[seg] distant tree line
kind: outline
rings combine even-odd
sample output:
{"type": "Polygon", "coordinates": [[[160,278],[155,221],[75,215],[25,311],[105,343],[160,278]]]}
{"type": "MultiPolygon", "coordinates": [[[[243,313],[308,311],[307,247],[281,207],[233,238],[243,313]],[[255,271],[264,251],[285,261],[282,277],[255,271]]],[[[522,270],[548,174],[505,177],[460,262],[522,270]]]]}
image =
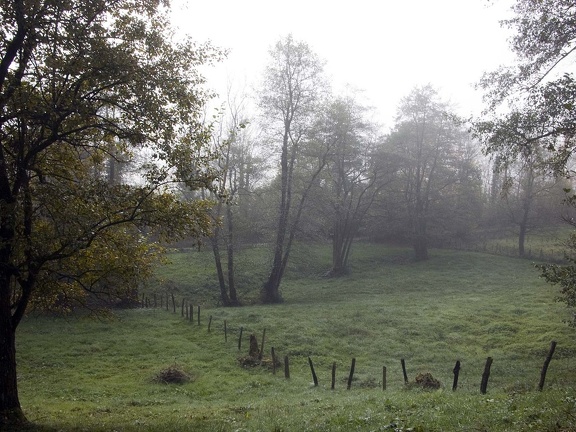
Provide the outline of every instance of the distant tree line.
{"type": "Polygon", "coordinates": [[[270,245],[271,263],[268,279],[262,282],[262,302],[269,303],[281,302],[280,284],[295,240],[331,242],[332,248],[332,267],[326,269],[326,276],[340,276],[349,272],[349,259],[353,243],[357,238],[411,245],[416,261],[427,260],[429,247],[454,243],[474,245],[492,238],[516,236],[518,256],[526,255],[526,238],[532,230],[561,223],[565,190],[571,186],[569,180],[550,170],[545,163],[547,149],[541,147],[514,159],[486,145],[485,125],[479,121],[475,124],[460,118],[432,85],[417,86],[399,102],[394,126],[386,132],[374,119],[375,113],[352,91],[334,95],[323,73],[323,63],[307,44],[288,35],[273,45],[260,87],[255,95],[239,96],[230,91],[228,107],[222,116],[217,141],[221,149],[220,167],[226,171],[227,202],[217,206],[215,216],[223,220],[211,239],[216,259],[223,304],[239,304],[234,276],[234,252],[249,244],[262,243],[270,245]],[[258,102],[258,111],[249,111],[242,101],[249,96],[254,96],[258,102]]]}

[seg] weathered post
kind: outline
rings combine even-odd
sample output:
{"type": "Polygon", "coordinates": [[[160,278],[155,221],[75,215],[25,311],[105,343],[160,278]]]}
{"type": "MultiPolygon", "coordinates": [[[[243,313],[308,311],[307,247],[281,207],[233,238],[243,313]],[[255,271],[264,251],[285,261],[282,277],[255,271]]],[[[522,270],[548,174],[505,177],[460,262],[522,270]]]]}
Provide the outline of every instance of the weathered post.
{"type": "Polygon", "coordinates": [[[318,379],[314,369],[313,363],[310,357],[308,357],[308,360],[311,371],[314,384],[314,386],[318,387],[318,379]]]}
{"type": "Polygon", "coordinates": [[[209,318],[208,328],[208,332],[212,331],[211,330],[212,315],[210,315],[209,318]]]}
{"type": "Polygon", "coordinates": [[[382,389],[385,390],[386,390],[387,384],[387,370],[386,366],[383,366],[382,373],[382,389]]]}
{"type": "Polygon", "coordinates": [[[404,383],[407,384],[409,383],[406,369],[405,360],[406,359],[401,359],[401,364],[403,373],[404,383]]]}
{"type": "Polygon", "coordinates": [[[547,370],[550,363],[556,347],[556,341],[552,341],[551,344],[548,354],[545,360],[542,368],[541,373],[540,379],[538,387],[539,391],[542,391],[544,386],[547,370]]]}
{"type": "Polygon", "coordinates": [[[224,320],[224,328],[225,342],[227,342],[227,322],[228,321],[224,320]]]}
{"type": "Polygon", "coordinates": [[[172,302],[173,306],[173,313],[176,313],[176,303],[174,293],[171,293],[172,302]]]}
{"type": "Polygon", "coordinates": [[[488,380],[489,380],[490,372],[491,365],[493,361],[492,357],[488,357],[486,361],[484,371],[482,377],[480,390],[482,394],[486,394],[487,390],[488,380]]]}
{"type": "Polygon", "coordinates": [[[455,391],[456,391],[458,383],[459,375],[461,364],[459,360],[457,360],[454,368],[453,371],[454,376],[452,390],[455,391]]]}
{"type": "Polygon", "coordinates": [[[240,327],[239,337],[238,342],[238,349],[240,352],[241,348],[242,337],[243,331],[243,327],[240,327]]]}
{"type": "Polygon", "coordinates": [[[351,388],[353,378],[355,367],[355,362],[356,362],[355,358],[352,358],[352,360],[350,372],[348,380],[347,389],[350,390],[351,388]]]}
{"type": "Polygon", "coordinates": [[[276,372],[276,358],[275,351],[274,347],[271,347],[272,366],[273,370],[273,373],[275,376],[276,372]]]}
{"type": "Polygon", "coordinates": [[[285,378],[288,379],[290,378],[289,365],[289,361],[288,356],[285,356],[284,359],[284,366],[285,378]]]}
{"type": "Polygon", "coordinates": [[[199,327],[200,325],[200,305],[198,305],[197,308],[197,323],[199,327]]]}

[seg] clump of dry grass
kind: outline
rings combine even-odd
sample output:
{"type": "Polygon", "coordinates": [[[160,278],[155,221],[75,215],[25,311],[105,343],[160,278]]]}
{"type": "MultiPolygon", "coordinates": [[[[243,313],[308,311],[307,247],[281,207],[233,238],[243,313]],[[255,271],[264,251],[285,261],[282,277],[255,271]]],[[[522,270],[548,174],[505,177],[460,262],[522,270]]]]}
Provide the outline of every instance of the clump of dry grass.
{"type": "Polygon", "coordinates": [[[176,365],[171,366],[162,370],[154,377],[154,381],[158,383],[167,384],[184,384],[193,380],[192,376],[185,372],[180,366],[176,365]]]}

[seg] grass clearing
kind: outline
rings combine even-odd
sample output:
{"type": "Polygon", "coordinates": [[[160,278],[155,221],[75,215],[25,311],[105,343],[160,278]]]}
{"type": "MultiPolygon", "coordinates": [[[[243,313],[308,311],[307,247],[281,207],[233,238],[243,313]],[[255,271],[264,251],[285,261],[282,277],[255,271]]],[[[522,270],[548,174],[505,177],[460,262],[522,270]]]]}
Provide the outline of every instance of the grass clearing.
{"type": "MultiPolygon", "coordinates": [[[[102,431],[170,430],[193,431],[367,431],[526,430],[555,431],[576,429],[576,349],[573,330],[562,322],[569,312],[554,300],[554,290],[537,278],[538,274],[529,261],[472,253],[433,250],[429,262],[412,263],[409,250],[365,244],[355,250],[351,275],[336,280],[319,277],[330,257],[325,247],[300,247],[283,286],[284,305],[225,308],[211,307],[206,289],[214,289],[210,256],[201,252],[175,254],[162,276],[179,288],[178,294],[194,299],[195,290],[203,296],[202,324],[191,323],[166,310],[142,309],[118,312],[114,321],[97,321],[85,318],[57,319],[30,316],[19,329],[18,342],[21,399],[24,410],[39,430],[102,431]],[[290,356],[291,379],[285,380],[281,369],[274,376],[268,368],[243,369],[236,359],[248,351],[248,336],[253,332],[259,339],[266,328],[266,353],[274,345],[278,357],[290,356]],[[438,391],[426,391],[404,387],[399,359],[405,358],[410,381],[419,373],[429,372],[444,385],[438,391]],[[192,378],[185,384],[160,384],[154,380],[158,373],[174,366],[192,378]],[[552,339],[559,343],[549,370],[544,392],[535,391],[544,359],[552,339]],[[478,391],[484,363],[489,355],[495,358],[486,396],[478,391]],[[454,361],[462,361],[458,392],[451,392],[454,361]],[[355,379],[350,390],[345,389],[352,357],[356,358],[355,379]],[[307,357],[312,357],[320,385],[314,388],[307,357]],[[336,390],[330,391],[331,363],[337,362],[336,390]],[[387,390],[381,390],[382,367],[387,366],[387,390]],[[237,350],[239,327],[244,327],[242,352],[237,350]],[[224,341],[223,320],[228,322],[228,342],[224,341]],[[210,334],[207,330],[207,316],[214,316],[210,334]]],[[[261,262],[265,254],[255,248],[247,262],[261,262]]]]}

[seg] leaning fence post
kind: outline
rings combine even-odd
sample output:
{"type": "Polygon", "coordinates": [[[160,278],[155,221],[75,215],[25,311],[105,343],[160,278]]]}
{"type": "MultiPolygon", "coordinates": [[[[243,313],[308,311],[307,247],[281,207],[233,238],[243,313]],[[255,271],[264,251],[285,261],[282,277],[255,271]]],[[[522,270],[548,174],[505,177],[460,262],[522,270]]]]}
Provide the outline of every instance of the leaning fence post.
{"type": "Polygon", "coordinates": [[[460,361],[458,360],[455,365],[455,366],[453,370],[454,377],[452,389],[454,391],[456,391],[458,383],[459,373],[461,365],[460,361]]]}
{"type": "Polygon", "coordinates": [[[314,384],[314,386],[318,387],[318,379],[314,369],[313,363],[310,357],[308,357],[308,360],[311,371],[314,384]]]}
{"type": "Polygon", "coordinates": [[[408,384],[408,379],[405,362],[405,359],[401,359],[401,364],[403,373],[404,383],[407,384],[408,384]]]}
{"type": "Polygon", "coordinates": [[[352,360],[350,372],[348,380],[347,389],[350,390],[351,388],[354,372],[355,366],[355,362],[356,362],[355,358],[352,358],[352,360]]]}
{"type": "Polygon", "coordinates": [[[492,357],[488,357],[487,359],[482,377],[480,390],[482,394],[485,394],[487,390],[487,386],[490,374],[490,371],[491,365],[493,361],[492,357]]]}
{"type": "Polygon", "coordinates": [[[552,341],[551,344],[548,354],[545,360],[542,368],[541,373],[540,379],[538,387],[539,391],[542,391],[543,389],[544,384],[548,367],[552,359],[556,346],[556,341],[552,341]]]}

